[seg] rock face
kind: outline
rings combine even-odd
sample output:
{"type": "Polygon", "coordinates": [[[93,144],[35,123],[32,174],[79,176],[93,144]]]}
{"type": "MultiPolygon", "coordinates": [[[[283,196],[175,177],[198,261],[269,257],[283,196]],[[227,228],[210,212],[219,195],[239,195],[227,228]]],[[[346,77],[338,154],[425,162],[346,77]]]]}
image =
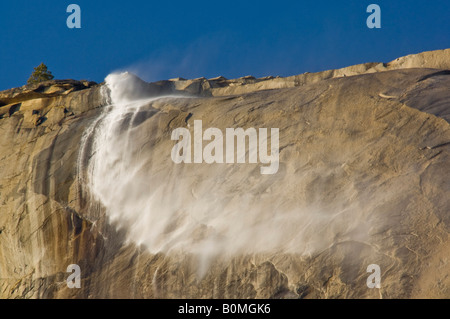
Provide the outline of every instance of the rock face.
{"type": "Polygon", "coordinates": [[[370,63],[341,69],[282,78],[263,78],[172,80],[148,83],[129,75],[121,96],[144,102],[119,114],[117,140],[104,139],[117,159],[108,161],[98,157],[103,145],[94,138],[113,111],[106,97],[117,93],[114,88],[85,81],[53,81],[0,92],[0,298],[417,298],[450,298],[450,125],[450,49],[403,57],[389,63],[370,63]],[[204,128],[279,128],[279,171],[272,175],[260,175],[260,164],[174,164],[170,158],[172,146],[171,131],[182,126],[193,132],[194,120],[202,120],[204,128]],[[193,248],[215,231],[219,231],[221,245],[213,245],[205,262],[193,248]],[[69,264],[78,264],[81,270],[81,288],[69,289],[66,282],[69,264]],[[381,271],[381,288],[369,289],[366,284],[370,264],[379,264],[381,271]],[[92,172],[104,177],[106,194],[100,196],[92,186],[92,172]],[[150,239],[164,243],[158,252],[150,239]],[[133,178],[125,184],[121,178],[124,174],[133,178]],[[161,233],[152,225],[163,224],[161,233]],[[146,197],[153,200],[138,206],[146,197]],[[171,97],[149,99],[163,94],[171,97]],[[156,206],[146,212],[147,204],[156,206]],[[142,216],[134,214],[143,207],[142,216]]]}

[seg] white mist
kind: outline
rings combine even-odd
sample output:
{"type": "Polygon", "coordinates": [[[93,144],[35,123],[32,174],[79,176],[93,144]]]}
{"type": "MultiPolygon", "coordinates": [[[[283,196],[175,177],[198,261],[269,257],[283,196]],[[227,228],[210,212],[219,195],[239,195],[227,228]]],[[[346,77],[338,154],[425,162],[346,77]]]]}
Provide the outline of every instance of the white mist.
{"type": "MultiPolygon", "coordinates": [[[[185,253],[198,255],[200,260],[207,261],[212,257],[252,253],[295,253],[308,255],[332,245],[337,235],[355,230],[363,235],[365,230],[352,212],[359,208],[336,202],[336,211],[325,210],[321,207],[304,206],[294,195],[301,179],[310,178],[309,172],[301,172],[296,175],[260,175],[258,164],[246,164],[199,164],[193,165],[175,164],[171,159],[170,151],[176,143],[162,133],[167,127],[159,127],[158,115],[161,110],[151,107],[158,98],[148,96],[138,79],[127,73],[109,75],[106,79],[107,95],[111,103],[87,134],[92,134],[93,145],[87,169],[88,175],[86,182],[91,193],[105,208],[112,223],[126,230],[128,241],[145,245],[151,253],[185,253]]],[[[342,194],[343,198],[353,196],[351,188],[348,194],[342,194]]]]}

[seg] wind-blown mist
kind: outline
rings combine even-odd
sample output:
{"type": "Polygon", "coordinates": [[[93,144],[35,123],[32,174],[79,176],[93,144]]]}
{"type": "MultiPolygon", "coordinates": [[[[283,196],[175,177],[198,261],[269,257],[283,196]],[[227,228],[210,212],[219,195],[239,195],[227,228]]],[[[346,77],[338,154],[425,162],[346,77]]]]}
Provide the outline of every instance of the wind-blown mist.
{"type": "MultiPolygon", "coordinates": [[[[112,103],[85,133],[85,140],[92,138],[92,148],[88,165],[86,182],[90,192],[105,208],[108,216],[113,224],[126,230],[129,241],[146,246],[150,252],[180,253],[191,253],[206,257],[247,253],[264,253],[287,252],[307,254],[332,245],[339,233],[355,231],[360,238],[361,222],[348,214],[357,207],[337,199],[332,209],[307,201],[302,201],[295,194],[301,190],[305,181],[317,180],[318,173],[315,168],[290,175],[288,159],[281,157],[279,173],[272,175],[260,175],[260,164],[174,164],[171,159],[171,149],[176,142],[171,140],[168,124],[164,119],[178,101],[192,98],[178,97],[148,97],[138,78],[126,73],[108,75],[106,79],[105,97],[112,103]]],[[[343,197],[350,198],[353,191],[350,187],[343,197]]],[[[330,174],[322,167],[321,174],[330,174]]],[[[210,125],[205,119],[204,126],[210,125]]]]}

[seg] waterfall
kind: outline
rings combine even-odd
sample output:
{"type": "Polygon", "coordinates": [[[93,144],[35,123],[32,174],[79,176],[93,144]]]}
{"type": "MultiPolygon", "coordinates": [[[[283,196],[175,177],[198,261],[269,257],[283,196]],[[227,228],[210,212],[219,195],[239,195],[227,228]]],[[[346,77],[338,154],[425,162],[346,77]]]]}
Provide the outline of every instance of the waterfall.
{"type": "Polygon", "coordinates": [[[111,223],[126,231],[128,240],[138,245],[143,245],[152,253],[184,253],[195,254],[207,261],[210,257],[251,253],[298,253],[308,255],[315,251],[329,247],[334,243],[337,234],[359,227],[359,222],[351,217],[351,206],[328,211],[322,207],[313,205],[305,206],[297,198],[283,194],[293,194],[302,177],[280,173],[272,175],[260,175],[258,164],[176,164],[171,159],[171,149],[175,143],[167,130],[168,112],[162,105],[171,105],[174,101],[189,98],[180,96],[162,97],[149,96],[139,78],[127,73],[108,75],[103,93],[110,104],[86,132],[83,144],[91,137],[91,145],[85,183],[91,195],[103,205],[111,223]]]}

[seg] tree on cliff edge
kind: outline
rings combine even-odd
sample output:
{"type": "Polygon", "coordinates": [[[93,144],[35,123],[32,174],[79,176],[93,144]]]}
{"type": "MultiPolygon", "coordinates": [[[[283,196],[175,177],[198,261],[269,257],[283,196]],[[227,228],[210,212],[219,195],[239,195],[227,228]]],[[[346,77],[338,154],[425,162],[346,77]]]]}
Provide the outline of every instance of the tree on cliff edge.
{"type": "Polygon", "coordinates": [[[27,82],[27,84],[32,84],[41,82],[49,80],[52,80],[54,77],[47,67],[43,62],[39,66],[35,67],[33,72],[27,82]]]}

